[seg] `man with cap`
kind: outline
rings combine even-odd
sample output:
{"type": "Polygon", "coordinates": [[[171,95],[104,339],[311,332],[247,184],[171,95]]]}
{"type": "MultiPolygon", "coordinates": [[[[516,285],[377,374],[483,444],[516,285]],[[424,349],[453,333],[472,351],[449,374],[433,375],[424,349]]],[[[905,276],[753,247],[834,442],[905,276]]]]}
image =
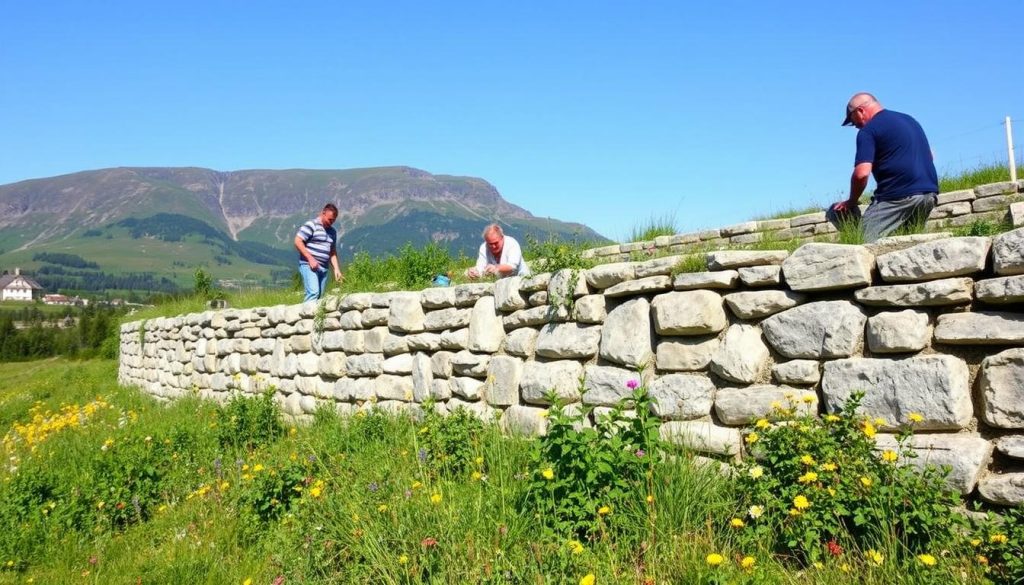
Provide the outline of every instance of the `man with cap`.
{"type": "Polygon", "coordinates": [[[868,176],[873,175],[877,185],[871,201],[861,220],[865,242],[872,242],[909,223],[924,223],[937,201],[938,180],[929,143],[920,124],[909,115],[883,108],[880,102],[870,93],[857,93],[848,102],[843,126],[852,125],[859,129],[856,140],[855,164],[851,179],[849,199],[831,205],[827,213],[828,220],[835,223],[860,217],[858,202],[868,183],[868,176]]]}

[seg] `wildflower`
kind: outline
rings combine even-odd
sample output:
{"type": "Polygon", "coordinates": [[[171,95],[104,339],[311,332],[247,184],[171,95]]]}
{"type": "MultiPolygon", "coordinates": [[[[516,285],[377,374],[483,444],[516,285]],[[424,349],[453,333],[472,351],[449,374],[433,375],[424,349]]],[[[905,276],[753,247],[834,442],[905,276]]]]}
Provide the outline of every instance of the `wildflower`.
{"type": "Polygon", "coordinates": [[[443,496],[439,493],[435,493],[431,495],[430,499],[431,503],[435,504],[439,504],[443,501],[443,496]]]}
{"type": "Polygon", "coordinates": [[[748,444],[752,444],[756,443],[759,439],[759,437],[757,433],[751,433],[745,437],[745,442],[748,444]]]}
{"type": "Polygon", "coordinates": [[[417,456],[418,460],[422,463],[426,461],[427,457],[427,453],[426,449],[422,448],[421,447],[418,451],[417,456]]]}
{"type": "Polygon", "coordinates": [[[581,578],[579,585],[594,585],[596,582],[596,576],[592,573],[590,573],[581,578]]]}
{"type": "Polygon", "coordinates": [[[584,547],[582,543],[577,540],[568,540],[568,546],[570,550],[573,554],[580,554],[584,551],[584,547]]]}
{"type": "Polygon", "coordinates": [[[764,511],[764,507],[759,505],[753,505],[748,509],[748,513],[751,518],[756,519],[763,515],[764,511]]]}
{"type": "Polygon", "coordinates": [[[105,506],[105,502],[103,501],[99,501],[96,503],[96,507],[98,510],[102,510],[105,506]]]}
{"type": "Polygon", "coordinates": [[[798,482],[803,484],[812,483],[818,480],[818,474],[812,471],[809,471],[803,475],[798,478],[798,482]]]}
{"type": "Polygon", "coordinates": [[[226,481],[222,481],[218,486],[220,491],[224,491],[226,490],[230,487],[230,483],[226,481]]]}
{"type": "Polygon", "coordinates": [[[982,543],[981,539],[975,538],[970,541],[971,545],[975,547],[977,547],[982,543]]]}
{"type": "Polygon", "coordinates": [[[889,450],[887,450],[882,453],[881,457],[883,461],[890,462],[894,462],[899,458],[896,452],[889,450]]]}
{"type": "Polygon", "coordinates": [[[539,418],[547,418],[549,415],[549,411],[546,409],[538,413],[539,418]]]}
{"type": "MultiPolygon", "coordinates": [[[[367,485],[367,489],[372,493],[376,493],[379,489],[378,483],[374,481],[367,485]]],[[[415,482],[413,485],[414,490],[418,486],[419,482],[415,482]]]]}
{"type": "Polygon", "coordinates": [[[919,413],[915,412],[910,412],[907,418],[913,423],[919,423],[923,421],[924,417],[919,413]]]}
{"type": "Polygon", "coordinates": [[[808,466],[815,465],[816,461],[812,456],[808,454],[801,455],[800,462],[803,464],[808,466]]]}
{"type": "Polygon", "coordinates": [[[745,522],[741,519],[735,517],[730,520],[730,526],[737,529],[745,527],[745,522]]]}
{"type": "Polygon", "coordinates": [[[403,554],[398,557],[398,563],[402,565],[407,564],[409,559],[407,554],[403,554]]]}
{"type": "Polygon", "coordinates": [[[816,396],[810,394],[806,394],[802,396],[801,400],[805,403],[810,403],[816,400],[816,396]]]}
{"type": "Polygon", "coordinates": [[[799,510],[803,510],[809,508],[811,504],[807,498],[803,495],[799,495],[794,498],[793,503],[794,507],[799,510]]]}
{"type": "Polygon", "coordinates": [[[637,449],[634,454],[637,458],[643,458],[646,454],[646,452],[642,449],[637,449]]]}
{"type": "Polygon", "coordinates": [[[884,555],[874,549],[870,549],[865,552],[866,558],[871,562],[877,565],[881,565],[884,560],[884,555]]]}
{"type": "Polygon", "coordinates": [[[877,426],[884,426],[886,423],[885,419],[884,419],[880,417],[876,417],[873,422],[877,426]]]}
{"type": "Polygon", "coordinates": [[[477,465],[482,465],[484,462],[484,458],[482,457],[476,457],[475,460],[474,460],[477,465]]]}
{"type": "Polygon", "coordinates": [[[1008,542],[1008,538],[1007,535],[999,533],[1001,534],[995,534],[990,537],[990,542],[993,543],[1004,544],[1008,542]]]}
{"type": "Polygon", "coordinates": [[[789,515],[794,517],[802,515],[802,511],[795,508],[791,508],[789,511],[789,515]]]}
{"type": "Polygon", "coordinates": [[[106,439],[101,447],[101,451],[106,451],[114,445],[114,440],[111,438],[107,438],[109,439],[106,439]]]}
{"type": "Polygon", "coordinates": [[[611,512],[611,508],[607,505],[603,505],[598,509],[598,513],[600,516],[604,516],[609,514],[611,512]]]}
{"type": "Polygon", "coordinates": [[[842,419],[838,416],[834,414],[829,414],[824,417],[827,422],[837,422],[841,420],[842,419]]]}
{"type": "Polygon", "coordinates": [[[482,475],[483,474],[478,471],[474,471],[471,475],[471,479],[474,481],[478,481],[482,479],[482,475]]]}
{"type": "Polygon", "coordinates": [[[774,410],[780,410],[782,409],[782,405],[780,401],[772,401],[770,405],[770,407],[774,410]]]}
{"type": "Polygon", "coordinates": [[[741,567],[746,570],[751,570],[755,566],[756,562],[755,558],[751,556],[745,556],[740,562],[741,567]]]}
{"type": "Polygon", "coordinates": [[[378,512],[386,512],[388,508],[387,504],[380,504],[378,507],[378,512]]]}
{"type": "Polygon", "coordinates": [[[763,476],[764,472],[763,467],[759,466],[753,466],[748,472],[749,476],[754,479],[757,479],[763,476]]]}
{"type": "Polygon", "coordinates": [[[876,429],[874,425],[869,421],[864,421],[862,424],[862,430],[865,435],[869,438],[874,438],[876,433],[876,429]]]}
{"type": "MultiPolygon", "coordinates": [[[[422,483],[419,481],[415,481],[411,486],[412,489],[418,489],[422,487],[422,483]]],[[[375,491],[377,490],[377,486],[376,482],[374,482],[370,484],[370,491],[375,491]]]]}
{"type": "Polygon", "coordinates": [[[829,462],[821,465],[820,468],[823,471],[832,472],[836,470],[838,466],[834,463],[829,462]]]}
{"type": "Polygon", "coordinates": [[[552,468],[548,467],[542,471],[542,476],[547,480],[552,480],[554,477],[554,473],[552,468]]]}
{"type": "Polygon", "coordinates": [[[716,567],[720,565],[724,561],[724,557],[720,554],[716,553],[712,553],[706,556],[706,563],[712,567],[716,567]]]}
{"type": "Polygon", "coordinates": [[[760,429],[764,429],[769,428],[770,424],[768,420],[763,418],[758,420],[755,424],[756,428],[760,429]]]}
{"type": "Polygon", "coordinates": [[[636,389],[639,385],[639,381],[635,379],[630,379],[632,380],[627,381],[626,386],[631,390],[632,390],[636,389]]]}
{"type": "Polygon", "coordinates": [[[851,569],[850,570],[850,565],[847,563],[842,563],[839,568],[840,570],[841,571],[845,573],[849,573],[851,569]]]}
{"type": "Polygon", "coordinates": [[[318,498],[322,495],[323,491],[323,481],[319,479],[316,483],[309,491],[310,496],[314,498],[318,498]]]}
{"type": "Polygon", "coordinates": [[[265,469],[263,465],[261,464],[257,464],[253,466],[252,470],[255,474],[265,469]]]}
{"type": "Polygon", "coordinates": [[[842,547],[838,543],[835,539],[831,539],[826,542],[826,548],[830,554],[837,557],[842,555],[843,551],[842,547]]]}
{"type": "Polygon", "coordinates": [[[864,487],[869,488],[873,485],[873,480],[870,478],[865,476],[861,476],[859,480],[860,480],[860,482],[864,487]]]}
{"type": "Polygon", "coordinates": [[[917,555],[917,559],[925,566],[932,566],[936,565],[937,561],[933,555],[925,553],[917,555]]]}
{"type": "Polygon", "coordinates": [[[649,494],[646,498],[646,502],[651,505],[654,501],[654,496],[649,494]]]}
{"type": "Polygon", "coordinates": [[[432,548],[437,546],[438,542],[436,538],[432,537],[425,537],[421,542],[421,546],[428,548],[432,548]]]}
{"type": "Polygon", "coordinates": [[[989,563],[989,561],[987,557],[983,555],[978,555],[977,554],[976,559],[979,564],[983,566],[987,566],[989,563]]]}
{"type": "Polygon", "coordinates": [[[247,578],[243,581],[242,585],[252,585],[252,578],[247,578]]]}

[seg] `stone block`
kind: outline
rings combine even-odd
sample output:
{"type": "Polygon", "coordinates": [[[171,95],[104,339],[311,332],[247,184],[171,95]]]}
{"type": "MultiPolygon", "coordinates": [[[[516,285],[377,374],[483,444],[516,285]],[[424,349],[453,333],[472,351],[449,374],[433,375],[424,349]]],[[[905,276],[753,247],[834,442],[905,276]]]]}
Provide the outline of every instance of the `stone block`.
{"type": "Polygon", "coordinates": [[[1017,192],[1017,183],[1010,181],[975,186],[974,190],[976,197],[981,198],[1012,194],[1017,192]]]}
{"type": "Polygon", "coordinates": [[[741,319],[749,320],[763,318],[794,307],[804,302],[806,296],[800,293],[784,290],[766,290],[762,291],[746,291],[727,294],[724,298],[725,303],[734,314],[741,319]]]}
{"type": "Polygon", "coordinates": [[[484,381],[469,377],[454,377],[449,380],[452,393],[457,396],[467,401],[475,402],[481,400],[481,395],[484,385],[484,381]]]}
{"type": "Polygon", "coordinates": [[[631,395],[632,391],[629,386],[631,382],[641,383],[640,375],[634,370],[611,366],[588,365],[585,369],[584,389],[582,398],[583,404],[609,406],[615,406],[623,399],[631,395]]]}
{"type": "Polygon", "coordinates": [[[411,376],[398,376],[385,374],[379,376],[374,380],[376,396],[381,400],[395,400],[409,402],[413,400],[413,384],[411,376]]]}
{"type": "Polygon", "coordinates": [[[719,420],[725,424],[734,426],[751,425],[759,419],[776,420],[787,417],[783,410],[793,410],[797,415],[816,414],[818,402],[817,394],[812,390],[791,388],[786,386],[756,385],[742,388],[719,388],[715,395],[714,408],[719,420]]]}
{"type": "Polygon", "coordinates": [[[479,299],[485,296],[493,295],[494,284],[489,282],[484,282],[480,283],[471,283],[461,284],[454,287],[455,295],[455,305],[461,307],[470,307],[475,305],[479,299]]]}
{"type": "Polygon", "coordinates": [[[524,368],[523,360],[509,356],[493,356],[489,362],[487,376],[483,393],[487,403],[493,406],[509,406],[519,404],[519,390],[524,368]]]}
{"type": "Polygon", "coordinates": [[[950,313],[939,315],[934,332],[935,342],[956,345],[1013,345],[1024,344],[1024,315],[1017,313],[985,311],[964,313],[950,313]]]}
{"type": "Polygon", "coordinates": [[[656,296],[651,304],[654,316],[655,329],[659,335],[701,335],[718,332],[724,329],[728,322],[721,297],[718,293],[702,290],[671,292],[656,296]]]}
{"type": "Polygon", "coordinates": [[[784,250],[766,251],[726,250],[707,253],[708,267],[712,270],[723,270],[751,266],[774,265],[780,264],[789,256],[789,252],[784,250]]]}
{"type": "Polygon", "coordinates": [[[1024,228],[1019,228],[993,237],[992,247],[993,267],[997,275],[1011,275],[1024,274],[1024,228]]]}
{"type": "Polygon", "coordinates": [[[424,317],[423,328],[427,331],[442,331],[446,329],[456,329],[468,326],[471,321],[472,310],[467,308],[459,308],[451,307],[438,310],[434,310],[426,312],[424,317]]]}
{"type": "Polygon", "coordinates": [[[545,362],[530,361],[525,363],[522,379],[520,385],[521,395],[524,402],[536,404],[550,404],[545,395],[553,391],[558,398],[567,402],[578,402],[580,398],[580,380],[583,375],[583,367],[579,362],[568,360],[545,362]]]}
{"type": "Polygon", "coordinates": [[[465,349],[468,344],[468,328],[463,328],[461,329],[444,331],[441,335],[441,348],[448,350],[458,350],[465,349]]]}
{"type": "Polygon", "coordinates": [[[719,346],[720,342],[717,337],[701,338],[693,338],[680,337],[676,338],[664,338],[657,344],[656,353],[656,369],[667,371],[697,371],[705,369],[708,365],[719,346]]]}
{"type": "Polygon", "coordinates": [[[882,279],[888,282],[902,282],[928,280],[968,275],[984,270],[986,261],[991,244],[991,239],[986,237],[953,237],[923,243],[906,249],[879,255],[876,260],[878,269],[882,279]]]}
{"type": "Polygon", "coordinates": [[[558,302],[571,298],[577,298],[589,293],[589,289],[586,277],[586,271],[575,269],[562,269],[553,274],[548,285],[547,291],[550,299],[554,299],[558,302]]]}
{"type": "Polygon", "coordinates": [[[827,222],[825,211],[820,212],[815,212],[801,215],[790,218],[790,226],[793,228],[808,225],[818,224],[827,222]]]}
{"type": "Polygon", "coordinates": [[[502,321],[503,325],[506,330],[513,330],[522,327],[530,327],[542,325],[552,322],[559,321],[564,321],[568,316],[568,311],[563,307],[547,306],[540,306],[522,310],[503,316],[502,321]]]}
{"type": "Polygon", "coordinates": [[[432,358],[422,353],[418,353],[413,357],[411,375],[413,387],[413,398],[415,402],[422,403],[431,396],[433,384],[432,358]]]}
{"type": "Polygon", "coordinates": [[[382,372],[385,374],[400,375],[410,375],[412,371],[413,357],[411,354],[402,354],[386,358],[382,364],[382,372]]]}
{"type": "Polygon", "coordinates": [[[527,437],[537,437],[546,434],[547,426],[547,409],[527,406],[511,405],[504,413],[499,423],[503,433],[527,437]]]}
{"type": "Polygon", "coordinates": [[[738,271],[734,270],[726,270],[722,271],[711,271],[677,274],[673,280],[673,289],[678,290],[711,289],[731,289],[737,286],[739,275],[738,271]]]}
{"type": "Polygon", "coordinates": [[[469,335],[467,348],[472,351],[492,353],[497,351],[500,347],[505,334],[501,316],[497,312],[495,306],[495,298],[491,296],[484,296],[477,300],[472,310],[469,328],[469,335]]]}
{"type": "Polygon", "coordinates": [[[455,375],[482,378],[486,376],[491,356],[473,353],[467,350],[463,350],[453,355],[451,362],[452,367],[455,375]]]}
{"type": "Polygon", "coordinates": [[[505,337],[504,342],[504,352],[508,354],[524,358],[532,358],[534,354],[537,339],[539,332],[533,329],[524,327],[514,330],[505,337]]]}
{"type": "Polygon", "coordinates": [[[985,358],[982,362],[978,377],[978,384],[981,395],[982,418],[988,424],[996,428],[1024,429],[1024,348],[1013,348],[985,358]]]}
{"type": "Polygon", "coordinates": [[[383,341],[383,353],[388,356],[404,353],[408,353],[410,350],[407,337],[401,334],[388,334],[383,341]]]}
{"type": "Polygon", "coordinates": [[[782,279],[781,266],[775,265],[769,265],[767,266],[762,266],[742,267],[738,269],[739,276],[741,281],[748,286],[752,287],[769,286],[781,284],[782,279]]]}
{"type": "Polygon", "coordinates": [[[522,295],[519,288],[522,280],[521,276],[511,276],[497,280],[494,287],[494,294],[495,304],[498,310],[505,312],[509,312],[526,308],[527,302],[522,295]]]}
{"type": "Polygon", "coordinates": [[[452,376],[453,372],[452,360],[454,353],[447,351],[439,351],[430,356],[431,364],[431,369],[433,376],[444,378],[448,378],[452,376]]]}
{"type": "Polygon", "coordinates": [[[560,324],[548,324],[541,328],[536,347],[536,354],[544,357],[557,359],[574,358],[589,358],[595,356],[598,352],[601,336],[602,326],[592,325],[582,325],[575,323],[564,323],[560,324]]]}
{"type": "Polygon", "coordinates": [[[672,277],[661,275],[623,282],[612,286],[603,291],[606,297],[635,296],[665,291],[672,289],[672,277]]]}
{"type": "Polygon", "coordinates": [[[656,378],[649,386],[649,392],[652,399],[651,412],[663,420],[685,420],[705,417],[710,414],[715,388],[710,379],[701,375],[671,374],[656,378]]]}
{"type": "Polygon", "coordinates": [[[661,439],[695,451],[730,456],[738,459],[742,450],[742,436],[739,430],[732,428],[718,426],[709,421],[670,421],[663,424],[660,429],[660,435],[661,439]]]}
{"type": "Polygon", "coordinates": [[[635,264],[635,278],[638,279],[661,275],[669,275],[683,257],[676,255],[657,258],[635,264]]]}
{"type": "Polygon", "coordinates": [[[815,360],[792,360],[774,365],[772,369],[773,378],[778,382],[782,384],[813,385],[817,384],[820,380],[821,376],[820,363],[815,360]]]}
{"type": "Polygon", "coordinates": [[[961,190],[944,193],[939,193],[937,202],[938,206],[942,206],[956,202],[972,202],[976,197],[973,189],[968,189],[966,190],[961,190]]]}
{"type": "Polygon", "coordinates": [[[603,324],[607,316],[606,301],[603,295],[596,294],[594,295],[587,295],[575,301],[572,310],[572,316],[574,320],[580,323],[591,324],[603,324]]]}
{"type": "Polygon", "coordinates": [[[795,291],[823,291],[862,287],[870,284],[875,263],[874,257],[864,246],[818,243],[810,243],[802,246],[782,262],[782,270],[788,286],[795,291]]]}
{"type": "Polygon", "coordinates": [[[943,306],[970,303],[973,297],[974,281],[970,278],[948,278],[939,280],[906,284],[875,286],[855,291],[854,296],[859,303],[870,306],[896,307],[943,306]]]}
{"type": "MultiPolygon", "coordinates": [[[[927,466],[941,467],[948,464],[952,470],[946,480],[947,486],[963,495],[971,493],[989,464],[993,448],[990,442],[973,434],[939,434],[915,435],[905,444],[918,456],[911,458],[902,458],[897,462],[901,465],[912,465],[921,469],[927,466]]],[[[876,448],[880,451],[898,451],[897,439],[891,435],[878,435],[876,439],[876,448]]]]}
{"type": "Polygon", "coordinates": [[[384,356],[380,354],[362,354],[349,356],[346,361],[347,375],[351,377],[364,377],[377,376],[381,374],[383,369],[384,356]]]}
{"type": "Polygon", "coordinates": [[[769,354],[768,348],[761,339],[761,329],[755,325],[743,324],[733,324],[728,329],[711,361],[711,371],[726,380],[741,383],[751,383],[757,380],[768,362],[769,354]]]}
{"type": "Polygon", "coordinates": [[[455,289],[450,287],[441,287],[437,288],[429,288],[421,291],[421,305],[426,309],[441,309],[453,307],[455,304],[455,289]]]}
{"type": "Polygon", "coordinates": [[[643,297],[629,300],[615,308],[609,313],[601,330],[600,357],[611,362],[635,368],[647,364],[653,357],[650,312],[650,303],[643,297]]]}
{"type": "Polygon", "coordinates": [[[395,294],[391,297],[388,321],[388,327],[393,331],[409,333],[424,331],[424,316],[419,293],[403,293],[395,294]]]}
{"type": "Polygon", "coordinates": [[[819,301],[798,306],[771,316],[761,322],[763,332],[770,345],[779,353],[789,358],[834,358],[851,356],[862,341],[866,317],[861,308],[848,301],[819,301]]]}
{"type": "Polygon", "coordinates": [[[1009,435],[998,438],[994,442],[995,449],[1004,455],[1011,458],[1018,459],[1024,459],[1024,435],[1009,435]]]}
{"type": "Polygon", "coordinates": [[[994,475],[990,475],[981,480],[978,486],[979,495],[987,502],[1003,506],[1015,507],[1024,504],[1024,472],[1012,472],[994,475]]]}
{"type": "Polygon", "coordinates": [[[390,313],[389,309],[383,308],[370,308],[362,311],[362,321],[364,328],[369,328],[388,325],[388,321],[390,313]]]}
{"type": "Polygon", "coordinates": [[[908,309],[903,311],[878,313],[868,319],[866,339],[868,347],[872,353],[891,353],[920,351],[926,347],[931,337],[931,328],[929,324],[929,318],[926,312],[908,309]]]}

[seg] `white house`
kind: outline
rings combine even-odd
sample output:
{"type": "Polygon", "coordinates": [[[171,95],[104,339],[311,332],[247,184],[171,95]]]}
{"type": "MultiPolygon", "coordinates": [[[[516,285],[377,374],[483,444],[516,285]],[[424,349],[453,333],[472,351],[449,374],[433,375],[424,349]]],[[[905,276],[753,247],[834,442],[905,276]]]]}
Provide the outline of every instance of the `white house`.
{"type": "Polygon", "coordinates": [[[44,289],[34,279],[20,274],[20,269],[15,267],[14,274],[10,274],[0,275],[0,301],[14,300],[31,301],[42,296],[44,289]]]}

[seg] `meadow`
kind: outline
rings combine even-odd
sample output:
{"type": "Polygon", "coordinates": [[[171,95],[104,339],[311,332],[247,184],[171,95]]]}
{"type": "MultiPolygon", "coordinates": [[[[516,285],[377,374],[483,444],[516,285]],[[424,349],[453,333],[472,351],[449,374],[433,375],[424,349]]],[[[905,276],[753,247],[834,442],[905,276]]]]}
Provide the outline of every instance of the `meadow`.
{"type": "Polygon", "coordinates": [[[1002,523],[971,523],[947,506],[959,499],[942,488],[940,470],[919,474],[894,462],[907,454],[872,451],[873,423],[845,413],[817,418],[793,418],[794,405],[779,405],[777,421],[759,421],[745,436],[756,456],[723,475],[721,465],[663,443],[647,410],[645,390],[635,384],[632,399],[606,417],[584,423],[577,414],[551,407],[547,437],[531,440],[502,435],[496,427],[460,413],[409,418],[384,416],[371,407],[346,420],[324,409],[306,426],[285,425],[267,394],[240,395],[224,406],[192,398],[165,405],[115,382],[116,362],[51,360],[0,365],[0,419],[5,463],[0,472],[0,523],[10,528],[0,533],[0,583],[574,583],[966,583],[1011,582],[1024,576],[1020,563],[1024,516],[1011,512],[1002,523]]]}

